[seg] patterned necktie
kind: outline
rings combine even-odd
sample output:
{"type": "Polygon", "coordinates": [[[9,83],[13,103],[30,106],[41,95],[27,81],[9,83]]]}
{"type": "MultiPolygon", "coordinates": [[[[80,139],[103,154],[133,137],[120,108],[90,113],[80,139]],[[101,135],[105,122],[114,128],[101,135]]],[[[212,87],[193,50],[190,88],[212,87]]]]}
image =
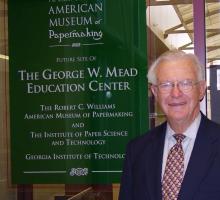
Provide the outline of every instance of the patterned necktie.
{"type": "Polygon", "coordinates": [[[170,149],[167,160],[164,174],[162,182],[162,190],[163,200],[177,200],[183,178],[184,172],[184,154],[182,146],[182,142],[185,137],[183,134],[175,134],[174,137],[177,141],[175,145],[170,149]]]}

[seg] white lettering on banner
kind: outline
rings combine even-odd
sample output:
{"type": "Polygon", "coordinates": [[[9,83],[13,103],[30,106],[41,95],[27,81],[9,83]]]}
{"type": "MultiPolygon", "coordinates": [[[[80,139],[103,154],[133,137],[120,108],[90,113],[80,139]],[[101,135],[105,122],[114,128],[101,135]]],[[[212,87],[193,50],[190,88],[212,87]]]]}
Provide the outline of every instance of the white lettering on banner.
{"type": "Polygon", "coordinates": [[[43,134],[45,139],[46,138],[65,138],[74,137],[75,136],[73,132],[46,132],[46,130],[43,134]]]}
{"type": "Polygon", "coordinates": [[[114,90],[113,91],[117,90],[122,91],[127,90],[131,90],[131,88],[129,86],[129,82],[111,82],[107,83],[99,82],[96,80],[89,82],[89,89],[92,91],[110,91],[114,90]]]}
{"type": "Polygon", "coordinates": [[[43,154],[36,155],[30,154],[26,154],[25,157],[26,160],[51,160],[52,158],[52,156],[51,155],[43,154]]]}
{"type": "Polygon", "coordinates": [[[116,107],[116,105],[114,104],[86,104],[87,109],[98,110],[109,109],[107,110],[111,109],[115,109],[116,107]]]}
{"type": "Polygon", "coordinates": [[[88,72],[90,77],[96,77],[100,76],[100,67],[96,68],[87,68],[88,72]]]}
{"type": "Polygon", "coordinates": [[[92,117],[95,118],[105,118],[103,117],[109,118],[114,117],[112,118],[127,117],[133,117],[133,112],[97,112],[93,111],[92,113],[92,117]]]}
{"type": "Polygon", "coordinates": [[[95,158],[96,159],[100,160],[113,159],[124,159],[125,158],[125,154],[121,154],[117,153],[113,154],[107,154],[93,153],[93,154],[95,158]]]}
{"type": "Polygon", "coordinates": [[[85,137],[101,137],[102,135],[103,134],[99,131],[85,131],[84,134],[85,137]]]}
{"type": "Polygon", "coordinates": [[[56,160],[82,160],[83,158],[83,154],[53,154],[53,159],[56,160]]]}
{"type": "Polygon", "coordinates": [[[24,119],[30,120],[34,120],[43,119],[43,120],[48,119],[53,119],[54,117],[54,115],[52,114],[27,114],[27,112],[24,116],[24,119]]]}
{"type": "Polygon", "coordinates": [[[71,17],[61,18],[49,19],[49,27],[59,27],[66,26],[64,27],[73,26],[87,25],[91,25],[93,24],[92,20],[93,21],[91,16],[89,17],[71,17]]]}
{"type": "Polygon", "coordinates": [[[138,70],[135,68],[124,68],[126,69],[121,68],[113,67],[115,68],[110,69],[112,68],[107,68],[106,75],[106,77],[127,77],[125,76],[129,77],[133,77],[138,75],[138,70]]]}
{"type": "Polygon", "coordinates": [[[56,115],[55,115],[57,119],[70,119],[81,118],[81,114],[79,113],[56,113],[56,115]]]}
{"type": "Polygon", "coordinates": [[[101,145],[99,146],[104,145],[105,145],[105,142],[107,141],[103,140],[76,140],[66,139],[66,145],[69,146],[76,146],[74,145],[81,146],[87,146],[91,145],[96,146],[101,145]]]}
{"type": "Polygon", "coordinates": [[[70,4],[58,6],[51,6],[49,9],[49,10],[48,14],[51,15],[67,14],[80,13],[89,13],[102,12],[103,10],[103,6],[102,2],[100,2],[93,4],[89,4],[83,3],[72,5],[74,4],[70,4]]]}
{"type": "Polygon", "coordinates": [[[128,131],[114,131],[104,130],[103,132],[103,136],[108,137],[116,137],[121,136],[125,137],[128,136],[128,131]]]}
{"type": "Polygon", "coordinates": [[[84,70],[80,70],[66,71],[54,71],[50,69],[45,69],[42,73],[42,77],[46,80],[58,80],[56,79],[60,80],[65,79],[65,80],[70,79],[75,79],[84,78],[84,70]]]}
{"type": "Polygon", "coordinates": [[[74,30],[70,32],[56,32],[53,30],[49,30],[49,38],[52,39],[58,39],[59,43],[60,43],[64,40],[62,39],[77,38],[92,38],[92,39],[97,41],[98,40],[99,40],[103,38],[103,33],[100,29],[100,31],[89,30],[87,27],[85,30],[86,31],[78,31],[74,30]]]}
{"type": "Polygon", "coordinates": [[[58,93],[75,92],[80,92],[85,91],[85,83],[81,84],[69,84],[65,83],[61,84],[57,84],[39,85],[31,83],[27,83],[27,93],[31,94],[46,93],[58,93]]]}

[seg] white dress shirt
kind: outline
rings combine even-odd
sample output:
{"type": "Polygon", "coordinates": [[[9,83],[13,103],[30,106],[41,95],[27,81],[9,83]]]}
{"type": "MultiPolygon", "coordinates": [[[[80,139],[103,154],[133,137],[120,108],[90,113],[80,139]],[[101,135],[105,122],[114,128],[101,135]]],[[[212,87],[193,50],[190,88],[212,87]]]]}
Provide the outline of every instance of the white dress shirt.
{"type": "MultiPolygon", "coordinates": [[[[193,148],[196,137],[200,123],[201,119],[201,113],[199,113],[199,114],[193,122],[183,134],[186,136],[183,141],[182,143],[184,154],[184,175],[187,168],[188,164],[193,148]]],[[[163,156],[162,171],[162,176],[160,177],[163,177],[167,160],[168,154],[171,148],[175,145],[176,141],[174,137],[173,136],[175,133],[167,123],[167,126],[165,140],[163,156]]]]}

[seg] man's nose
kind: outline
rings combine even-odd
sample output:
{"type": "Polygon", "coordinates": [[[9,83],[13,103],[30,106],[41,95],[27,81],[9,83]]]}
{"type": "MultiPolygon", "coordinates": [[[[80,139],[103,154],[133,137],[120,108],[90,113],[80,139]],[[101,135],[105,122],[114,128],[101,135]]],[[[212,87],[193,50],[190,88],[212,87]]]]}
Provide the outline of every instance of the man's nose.
{"type": "Polygon", "coordinates": [[[171,91],[171,95],[175,97],[181,95],[182,93],[181,89],[179,87],[178,83],[174,83],[171,91]]]}

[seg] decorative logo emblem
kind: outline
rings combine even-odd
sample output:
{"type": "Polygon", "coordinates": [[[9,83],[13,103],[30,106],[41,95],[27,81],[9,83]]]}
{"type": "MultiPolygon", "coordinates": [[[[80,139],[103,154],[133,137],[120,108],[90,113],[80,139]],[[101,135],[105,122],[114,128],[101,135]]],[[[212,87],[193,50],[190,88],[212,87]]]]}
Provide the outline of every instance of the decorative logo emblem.
{"type": "Polygon", "coordinates": [[[70,176],[84,176],[88,175],[88,168],[71,168],[70,172],[70,176]]]}

